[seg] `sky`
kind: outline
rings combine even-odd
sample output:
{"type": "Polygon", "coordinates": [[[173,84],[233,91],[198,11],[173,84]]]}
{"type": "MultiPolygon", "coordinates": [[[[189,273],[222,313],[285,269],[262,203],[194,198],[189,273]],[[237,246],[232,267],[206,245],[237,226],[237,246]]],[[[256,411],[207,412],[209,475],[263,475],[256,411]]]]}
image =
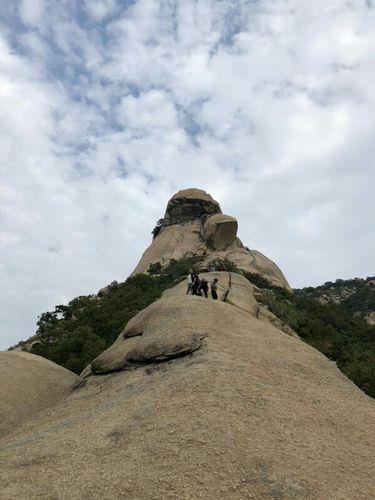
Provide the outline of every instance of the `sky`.
{"type": "Polygon", "coordinates": [[[278,264],[293,287],[317,285],[327,281],[374,275],[375,151],[375,2],[369,0],[74,0],[15,0],[1,3],[0,16],[0,350],[34,334],[38,315],[77,296],[94,293],[113,280],[124,281],[151,240],[151,229],[164,213],[167,201],[177,190],[193,187],[204,189],[220,202],[223,212],[239,219],[239,235],[245,245],[264,253],[278,264]]]}

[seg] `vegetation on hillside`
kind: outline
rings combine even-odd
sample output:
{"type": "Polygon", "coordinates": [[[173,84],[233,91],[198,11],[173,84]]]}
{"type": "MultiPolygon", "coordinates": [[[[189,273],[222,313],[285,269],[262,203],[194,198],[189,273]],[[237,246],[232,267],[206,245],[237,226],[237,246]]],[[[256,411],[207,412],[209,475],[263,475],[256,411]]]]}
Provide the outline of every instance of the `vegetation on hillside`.
{"type": "MultiPolygon", "coordinates": [[[[159,298],[164,290],[173,286],[184,278],[188,273],[189,269],[199,262],[199,258],[172,260],[165,269],[158,263],[150,266],[149,275],[139,275],[129,278],[123,283],[113,283],[95,295],[77,297],[67,305],[58,305],[53,312],[43,313],[38,320],[38,328],[30,352],[43,356],[73,371],[78,373],[99,354],[113,343],[127,322],[142,309],[159,298]]],[[[272,285],[268,280],[258,274],[240,271],[232,264],[225,261],[219,261],[208,265],[216,269],[241,272],[253,284],[264,291],[262,301],[273,313],[295,330],[302,339],[323,353],[331,360],[355,383],[369,395],[375,397],[375,326],[369,326],[362,318],[353,318],[351,311],[343,309],[341,304],[330,303],[322,304],[312,296],[314,289],[297,290],[296,294],[272,285]]]]}
{"type": "Polygon", "coordinates": [[[36,335],[33,340],[30,352],[47,358],[63,366],[76,373],[80,373],[95,357],[112,344],[128,321],[140,311],[159,298],[164,290],[173,286],[186,276],[190,268],[197,262],[197,258],[177,260],[172,260],[167,268],[162,270],[160,266],[153,265],[151,271],[152,275],[139,275],[129,278],[123,283],[114,282],[96,295],[82,296],[75,298],[67,305],[58,305],[53,312],[45,312],[38,318],[36,335]]]}
{"type": "Polygon", "coordinates": [[[337,303],[341,309],[357,316],[364,316],[368,313],[375,310],[375,277],[369,277],[365,279],[356,278],[348,280],[337,279],[335,282],[327,282],[320,286],[316,287],[309,287],[299,290],[295,290],[296,294],[316,299],[322,302],[331,303],[329,302],[337,303]]]}
{"type": "Polygon", "coordinates": [[[370,326],[360,317],[354,318],[350,310],[345,310],[341,304],[330,303],[322,304],[317,300],[300,290],[292,293],[282,288],[274,287],[262,277],[254,278],[248,273],[244,273],[248,279],[259,287],[265,289],[262,301],[273,313],[286,323],[306,342],[314,347],[336,363],[340,370],[344,373],[359,387],[370,396],[375,397],[375,326],[370,326]]]}

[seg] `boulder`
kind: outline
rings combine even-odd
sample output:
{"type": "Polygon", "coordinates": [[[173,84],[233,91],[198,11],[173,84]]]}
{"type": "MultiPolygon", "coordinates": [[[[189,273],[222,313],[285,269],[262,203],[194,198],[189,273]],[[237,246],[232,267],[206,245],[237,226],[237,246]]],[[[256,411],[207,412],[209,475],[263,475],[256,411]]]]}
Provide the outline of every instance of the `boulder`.
{"type": "Polygon", "coordinates": [[[20,351],[11,351],[7,352],[0,352],[0,436],[12,431],[24,421],[30,419],[57,402],[72,391],[74,385],[78,379],[76,375],[60,366],[42,357],[20,351]]]}
{"type": "Polygon", "coordinates": [[[186,189],[178,192],[169,200],[166,211],[163,223],[167,225],[181,223],[202,218],[206,215],[221,213],[221,211],[219,203],[213,199],[211,195],[200,189],[186,189]]]}
{"type": "Polygon", "coordinates": [[[201,237],[215,250],[223,250],[233,243],[237,234],[238,224],[236,219],[230,216],[222,214],[215,214],[215,215],[208,217],[201,227],[201,237]]]}
{"type": "Polygon", "coordinates": [[[197,350],[201,345],[204,334],[201,332],[183,331],[175,331],[163,332],[158,334],[142,336],[136,346],[127,353],[126,358],[131,363],[147,363],[160,362],[179,357],[197,350]]]}
{"type": "MultiPolygon", "coordinates": [[[[91,364],[91,371],[95,374],[99,374],[121,370],[128,370],[136,368],[141,364],[152,363],[187,354],[199,348],[205,333],[193,322],[193,328],[191,320],[186,313],[191,307],[190,300],[197,300],[199,297],[182,297],[178,295],[166,297],[155,302],[139,313],[129,321],[112,346],[96,358],[91,364]]],[[[86,368],[84,372],[89,374],[90,370],[86,368]]]]}

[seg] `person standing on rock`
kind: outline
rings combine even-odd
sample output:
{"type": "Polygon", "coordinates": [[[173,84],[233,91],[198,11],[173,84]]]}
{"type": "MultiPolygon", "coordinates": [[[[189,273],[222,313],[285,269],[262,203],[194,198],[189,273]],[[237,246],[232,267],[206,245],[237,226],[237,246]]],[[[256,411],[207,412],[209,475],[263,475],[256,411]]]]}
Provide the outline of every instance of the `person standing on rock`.
{"type": "Polygon", "coordinates": [[[194,273],[193,270],[189,270],[189,273],[187,279],[188,287],[187,285],[187,290],[186,294],[188,295],[192,292],[193,284],[194,273]]]}
{"type": "Polygon", "coordinates": [[[198,273],[193,272],[195,273],[193,274],[192,289],[192,295],[201,295],[200,290],[200,281],[198,273]]]}
{"type": "Polygon", "coordinates": [[[216,277],[211,284],[211,293],[212,299],[216,300],[218,299],[217,290],[217,286],[218,280],[216,277]]]}
{"type": "MultiPolygon", "coordinates": [[[[203,278],[200,280],[199,291],[200,293],[202,290],[206,298],[208,298],[208,285],[207,281],[203,278]]],[[[201,295],[201,293],[198,294],[201,295]]]]}

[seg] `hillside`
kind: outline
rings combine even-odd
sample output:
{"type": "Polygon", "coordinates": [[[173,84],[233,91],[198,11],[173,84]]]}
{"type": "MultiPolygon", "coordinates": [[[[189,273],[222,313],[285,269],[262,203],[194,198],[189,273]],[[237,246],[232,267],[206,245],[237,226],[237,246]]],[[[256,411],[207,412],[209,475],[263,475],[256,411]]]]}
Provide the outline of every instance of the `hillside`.
{"type": "Polygon", "coordinates": [[[47,358],[78,374],[82,371],[87,364],[114,341],[123,327],[133,316],[160,297],[163,291],[177,283],[187,274],[189,269],[198,260],[190,258],[172,262],[161,272],[156,276],[144,275],[138,275],[129,278],[123,283],[114,282],[102,289],[96,295],[82,296],[75,298],[66,305],[57,305],[54,311],[44,313],[38,318],[36,334],[28,340],[21,342],[11,349],[24,350],[47,358]]]}
{"type": "MultiPolygon", "coordinates": [[[[170,262],[164,269],[154,268],[154,275],[137,275],[128,279],[122,283],[112,283],[94,295],[78,297],[66,305],[57,305],[54,311],[42,314],[39,320],[36,335],[27,341],[20,343],[15,347],[47,358],[79,374],[91,360],[112,344],[126,323],[141,310],[161,296],[164,290],[185,279],[189,269],[194,266],[203,266],[197,257],[170,262]]],[[[296,290],[292,293],[280,287],[273,286],[268,280],[260,275],[237,269],[227,261],[217,261],[211,268],[236,270],[259,289],[257,296],[258,302],[266,306],[283,324],[288,326],[297,333],[300,338],[317,349],[335,363],[359,387],[368,394],[375,398],[375,326],[367,324],[364,319],[347,308],[346,301],[339,303],[318,300],[326,286],[296,290]]],[[[366,285],[357,292],[362,294],[366,291],[369,302],[374,291],[366,285]]]]}
{"type": "Polygon", "coordinates": [[[374,403],[357,388],[325,357],[299,339],[285,333],[271,324],[265,311],[259,310],[256,299],[257,291],[244,277],[235,273],[219,272],[206,275],[208,280],[217,275],[221,288],[219,301],[184,294],[186,287],[182,284],[167,290],[161,298],[132,318],[121,332],[114,344],[91,363],[78,389],[55,406],[22,425],[12,429],[0,442],[0,483],[3,496],[8,499],[29,499],[50,498],[79,500],[84,498],[164,499],[276,499],[368,499],[374,496],[372,474],[375,448],[374,403]]]}
{"type": "Polygon", "coordinates": [[[327,282],[320,286],[316,287],[309,287],[299,290],[295,290],[295,293],[304,297],[317,299],[321,304],[337,304],[341,310],[347,312],[353,316],[363,318],[369,325],[375,325],[375,277],[369,277],[365,279],[357,278],[349,280],[338,279],[334,282],[327,282]]]}

